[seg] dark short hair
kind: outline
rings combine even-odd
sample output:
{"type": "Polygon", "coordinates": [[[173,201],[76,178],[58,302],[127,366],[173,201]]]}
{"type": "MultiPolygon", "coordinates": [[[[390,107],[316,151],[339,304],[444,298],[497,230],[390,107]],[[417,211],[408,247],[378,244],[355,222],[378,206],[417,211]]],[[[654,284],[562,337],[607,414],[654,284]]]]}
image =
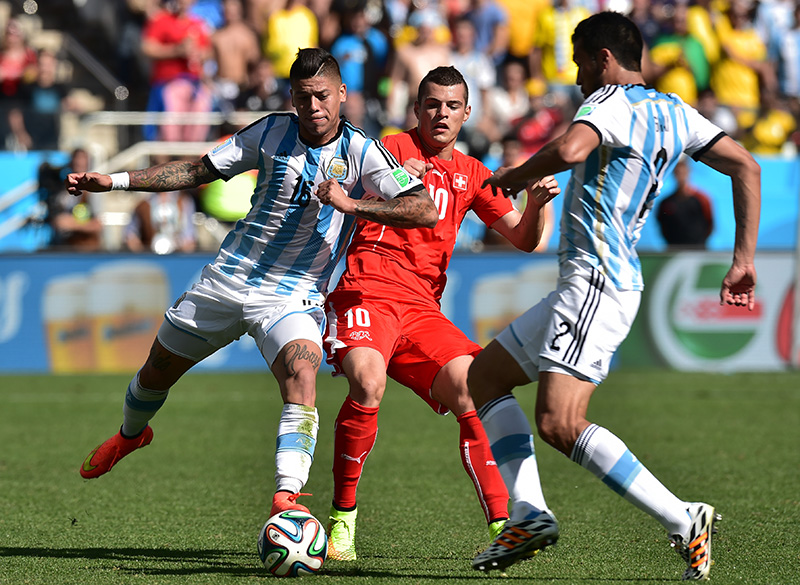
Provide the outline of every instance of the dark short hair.
{"type": "Polygon", "coordinates": [[[460,85],[464,85],[465,105],[468,105],[469,93],[466,81],[461,73],[454,66],[440,66],[428,72],[419,84],[417,99],[418,103],[422,103],[425,94],[426,84],[431,83],[446,87],[460,85]]]}
{"type": "Polygon", "coordinates": [[[576,27],[572,37],[573,46],[580,41],[584,50],[591,56],[604,48],[608,49],[620,65],[626,70],[640,72],[643,47],[643,42],[641,34],[636,24],[624,15],[616,12],[607,11],[597,13],[580,22],[576,27]]]}
{"type": "Polygon", "coordinates": [[[297,56],[290,69],[290,73],[289,78],[291,82],[308,79],[319,76],[324,76],[331,77],[341,84],[341,75],[339,65],[336,59],[328,52],[320,48],[305,48],[298,51],[297,56]]]}

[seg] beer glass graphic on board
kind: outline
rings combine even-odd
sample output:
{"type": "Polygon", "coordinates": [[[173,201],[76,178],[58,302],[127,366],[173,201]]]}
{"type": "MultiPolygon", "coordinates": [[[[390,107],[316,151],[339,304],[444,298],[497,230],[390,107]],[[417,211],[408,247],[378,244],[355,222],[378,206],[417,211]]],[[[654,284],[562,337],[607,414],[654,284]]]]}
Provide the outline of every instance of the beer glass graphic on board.
{"type": "Polygon", "coordinates": [[[89,297],[97,372],[128,372],[137,370],[145,360],[162,321],[168,302],[168,282],[164,271],[156,264],[138,261],[121,261],[100,266],[91,273],[89,297]]]}
{"type": "Polygon", "coordinates": [[[525,267],[513,273],[500,273],[484,276],[476,282],[471,299],[471,317],[476,335],[476,342],[484,347],[511,322],[545,297],[550,291],[555,289],[558,278],[558,265],[554,262],[539,262],[525,267]]]}
{"type": "Polygon", "coordinates": [[[88,274],[76,273],[53,278],[46,284],[43,295],[43,315],[50,370],[54,373],[72,373],[92,371],[95,366],[95,356],[92,332],[92,323],[87,302],[89,283],[88,274]]]}

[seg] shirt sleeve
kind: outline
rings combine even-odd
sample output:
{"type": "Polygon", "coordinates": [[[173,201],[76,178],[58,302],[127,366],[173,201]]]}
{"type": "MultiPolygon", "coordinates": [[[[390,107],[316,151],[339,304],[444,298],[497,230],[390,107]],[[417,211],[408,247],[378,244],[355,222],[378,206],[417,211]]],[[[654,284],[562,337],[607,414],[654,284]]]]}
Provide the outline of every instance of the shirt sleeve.
{"type": "Polygon", "coordinates": [[[366,150],[362,166],[361,179],[363,188],[366,193],[375,195],[383,199],[390,199],[407,192],[415,188],[422,187],[422,182],[417,178],[407,173],[396,159],[383,144],[377,141],[371,140],[366,150]]]}
{"type": "Polygon", "coordinates": [[[623,147],[629,144],[630,125],[632,110],[630,103],[624,97],[624,91],[618,86],[607,85],[601,88],[588,97],[579,108],[572,121],[589,125],[598,135],[602,143],[614,147],[623,147]]]}
{"type": "Polygon", "coordinates": [[[211,150],[204,158],[204,162],[209,169],[220,178],[227,181],[234,176],[243,172],[257,168],[259,153],[259,144],[263,131],[263,119],[237,132],[211,150]]]}
{"type": "Polygon", "coordinates": [[[704,152],[725,135],[724,131],[706,118],[688,104],[684,104],[684,109],[690,134],[689,139],[685,148],[684,152],[695,159],[704,152]]]}
{"type": "Polygon", "coordinates": [[[490,227],[494,223],[499,219],[514,209],[513,205],[510,199],[500,194],[495,195],[491,187],[480,188],[485,179],[492,175],[488,168],[480,164],[476,164],[472,177],[476,177],[477,192],[470,206],[471,209],[476,213],[483,223],[490,227]]]}

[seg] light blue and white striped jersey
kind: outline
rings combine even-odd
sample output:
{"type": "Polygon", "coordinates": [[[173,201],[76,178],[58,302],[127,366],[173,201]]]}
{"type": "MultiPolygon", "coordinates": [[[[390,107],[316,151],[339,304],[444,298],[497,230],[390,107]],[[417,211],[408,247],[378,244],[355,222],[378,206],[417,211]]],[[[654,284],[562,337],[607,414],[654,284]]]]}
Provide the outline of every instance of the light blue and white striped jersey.
{"type": "Polygon", "coordinates": [[[584,162],[574,167],[565,192],[561,222],[560,259],[580,259],[599,269],[621,290],[643,290],[640,262],[635,247],[646,219],[661,188],[664,179],[684,152],[697,157],[724,135],[722,131],[675,95],[658,92],[640,85],[608,85],[599,89],[585,100],[573,119],[573,123],[585,123],[598,133],[601,143],[584,162]]]}
{"type": "Polygon", "coordinates": [[[297,115],[288,113],[269,114],[238,132],[212,150],[203,159],[207,167],[224,180],[251,169],[259,170],[256,186],[251,199],[252,206],[246,217],[238,221],[222,243],[212,269],[246,285],[288,297],[323,300],[330,277],[348,240],[355,218],[320,202],[313,194],[316,186],[330,178],[336,179],[351,198],[360,199],[368,193],[387,200],[422,184],[418,179],[410,176],[380,142],[367,137],[363,132],[342,118],[337,136],[321,147],[309,147],[300,139],[297,115]]]}

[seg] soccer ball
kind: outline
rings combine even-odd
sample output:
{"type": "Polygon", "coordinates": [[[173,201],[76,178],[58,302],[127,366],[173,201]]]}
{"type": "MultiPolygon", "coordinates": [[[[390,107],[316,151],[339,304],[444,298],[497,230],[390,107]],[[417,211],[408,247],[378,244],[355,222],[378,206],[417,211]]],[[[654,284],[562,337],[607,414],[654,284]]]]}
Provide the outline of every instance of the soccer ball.
{"type": "Polygon", "coordinates": [[[275,576],[298,576],[314,573],[321,569],[327,553],[327,536],[320,522],[311,514],[296,510],[286,510],[269,518],[259,533],[258,542],[258,550],[260,558],[266,568],[275,576]]]}

